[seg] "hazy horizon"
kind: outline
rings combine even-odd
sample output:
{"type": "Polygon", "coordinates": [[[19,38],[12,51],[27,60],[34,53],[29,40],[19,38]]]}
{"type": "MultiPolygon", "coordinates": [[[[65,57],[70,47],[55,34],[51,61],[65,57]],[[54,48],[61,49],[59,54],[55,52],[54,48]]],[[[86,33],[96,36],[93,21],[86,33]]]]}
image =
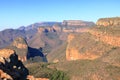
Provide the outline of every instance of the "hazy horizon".
{"type": "Polygon", "coordinates": [[[0,3],[0,7],[1,11],[0,16],[0,31],[5,29],[8,28],[17,28],[21,26],[26,26],[37,22],[52,21],[62,22],[64,20],[78,20],[91,21],[96,22],[99,18],[108,17],[115,17],[120,16],[120,11],[117,9],[120,7],[119,3],[120,1],[116,0],[1,0],[0,3]]]}

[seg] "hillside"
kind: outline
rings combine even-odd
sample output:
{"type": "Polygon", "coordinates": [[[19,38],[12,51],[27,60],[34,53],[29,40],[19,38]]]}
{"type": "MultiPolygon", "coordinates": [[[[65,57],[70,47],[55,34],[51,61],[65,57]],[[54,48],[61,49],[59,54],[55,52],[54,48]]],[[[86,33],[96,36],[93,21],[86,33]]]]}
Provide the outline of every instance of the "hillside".
{"type": "MultiPolygon", "coordinates": [[[[92,28],[88,30],[85,30],[87,31],[80,34],[78,33],[73,33],[68,36],[68,40],[67,41],[68,43],[66,51],[66,59],[69,60],[85,59],[94,59],[98,58],[107,53],[119,47],[120,47],[120,27],[119,27],[120,25],[117,24],[116,27],[111,26],[105,27],[104,25],[100,26],[101,25],[92,28]]],[[[106,23],[106,21],[105,17],[103,21],[105,21],[106,23]]],[[[114,20],[114,17],[113,19],[111,18],[110,17],[110,21],[111,19],[114,20]]],[[[100,18],[97,23],[101,20],[100,18]]],[[[107,20],[109,20],[109,19],[108,17],[107,20]]],[[[119,19],[118,17],[117,19],[119,19]]],[[[116,18],[115,19],[116,21],[116,18]]]]}
{"type": "Polygon", "coordinates": [[[119,77],[120,73],[120,67],[114,66],[107,63],[101,62],[103,61],[95,60],[90,61],[92,60],[77,60],[75,61],[68,61],[59,63],[49,66],[51,68],[58,68],[56,69],[61,70],[67,73],[70,78],[70,80],[120,80],[120,75],[119,77]]]}
{"type": "MultiPolygon", "coordinates": [[[[67,61],[58,62],[58,63],[50,65],[49,67],[51,68],[55,68],[62,71],[67,72],[70,78],[70,80],[120,80],[120,76],[119,78],[120,72],[120,58],[119,54],[120,50],[120,25],[117,24],[117,25],[106,26],[102,25],[98,25],[92,28],[87,30],[82,33],[72,33],[68,35],[66,53],[66,59],[67,61]]],[[[61,55],[60,53],[58,56],[61,55]]],[[[114,19],[115,18],[111,19],[114,20],[114,19]]],[[[104,19],[106,20],[105,17],[104,19]]],[[[108,18],[107,20],[109,20],[108,18]]],[[[62,50],[61,48],[60,50],[62,50]]]]}
{"type": "Polygon", "coordinates": [[[32,34],[32,31],[26,39],[26,35],[25,37],[26,41],[25,40],[21,38],[15,39],[12,44],[8,47],[11,49],[15,50],[18,57],[23,53],[22,57],[23,59],[27,52],[27,59],[29,59],[27,63],[25,63],[25,65],[28,69],[30,73],[30,75],[34,75],[36,77],[48,78],[51,80],[120,80],[120,27],[119,20],[120,18],[102,18],[97,21],[96,26],[90,27],[92,26],[84,26],[82,25],[87,25],[87,22],[81,21],[75,21],[69,20],[65,21],[61,24],[56,24],[52,26],[45,26],[37,27],[34,32],[34,35],[30,35],[32,34]],[[47,62],[49,63],[43,63],[43,61],[47,62]],[[42,60],[42,63],[38,62],[42,60]]]}
{"type": "MultiPolygon", "coordinates": [[[[47,30],[46,31],[48,30],[49,32],[49,29],[54,29],[52,30],[56,31],[57,34],[59,34],[59,32],[65,33],[63,32],[67,33],[65,32],[76,31],[81,31],[81,29],[82,27],[86,28],[87,26],[87,28],[92,26],[95,24],[93,22],[89,22],[89,23],[88,25],[87,21],[83,21],[85,25],[86,26],[82,26],[72,27],[74,26],[70,27],[72,26],[66,26],[62,25],[62,22],[42,22],[36,23],[26,26],[21,26],[20,28],[16,29],[6,29],[2,31],[0,31],[0,48],[3,48],[7,46],[12,42],[13,42],[14,39],[18,37],[22,37],[25,38],[28,43],[33,43],[30,41],[34,40],[34,36],[37,34],[38,30],[38,28],[43,27],[41,28],[46,27],[48,28],[46,29],[47,28],[43,28],[47,30]],[[93,25],[89,25],[89,24],[93,24],[93,25]]],[[[72,25],[72,24],[74,25],[75,23],[70,24],[72,25]]],[[[83,24],[81,23],[77,22],[80,24],[83,24]]],[[[49,36],[53,36],[51,35],[53,34],[49,35],[49,36]]],[[[36,45],[35,47],[33,46],[31,46],[34,47],[35,49],[36,45]]],[[[47,32],[42,32],[45,33],[47,32]]],[[[73,21],[75,21],[74,19],[73,21]]]]}

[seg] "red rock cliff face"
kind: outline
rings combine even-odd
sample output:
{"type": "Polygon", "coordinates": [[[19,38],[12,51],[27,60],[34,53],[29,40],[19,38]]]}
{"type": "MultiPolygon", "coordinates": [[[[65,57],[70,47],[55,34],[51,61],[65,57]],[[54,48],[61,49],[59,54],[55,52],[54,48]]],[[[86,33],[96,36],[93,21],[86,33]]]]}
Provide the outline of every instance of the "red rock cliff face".
{"type": "Polygon", "coordinates": [[[116,26],[120,25],[120,17],[115,17],[111,18],[102,18],[97,21],[96,25],[101,26],[107,27],[108,26],[116,26]]]}
{"type": "Polygon", "coordinates": [[[15,50],[17,55],[18,55],[18,59],[22,61],[23,62],[24,62],[28,59],[26,59],[28,51],[28,47],[27,43],[25,39],[21,37],[19,37],[15,39],[9,47],[11,49],[15,50]]]}
{"type": "Polygon", "coordinates": [[[120,39],[119,30],[120,22],[120,18],[102,18],[97,21],[97,23],[98,26],[95,27],[103,27],[101,28],[95,28],[87,30],[84,31],[85,35],[83,34],[78,34],[77,36],[73,34],[70,34],[68,37],[68,45],[66,51],[66,59],[69,60],[85,59],[89,59],[92,60],[97,58],[101,56],[110,50],[111,50],[112,47],[120,47],[120,39]],[[114,33],[113,34],[109,34],[109,33],[114,30],[114,33]],[[114,27],[112,26],[118,26],[116,27],[114,28],[116,29],[113,29],[114,27]],[[109,29],[107,31],[103,30],[105,29],[109,29]],[[107,28],[103,28],[106,27],[109,26],[111,26],[107,28]],[[108,31],[109,30],[111,31],[108,31]]]}
{"type": "Polygon", "coordinates": [[[120,36],[113,36],[105,33],[104,35],[104,33],[92,30],[89,30],[89,32],[93,35],[99,40],[107,44],[111,44],[109,45],[120,47],[120,36]]]}
{"type": "Polygon", "coordinates": [[[66,51],[66,59],[69,60],[85,59],[91,59],[89,60],[95,59],[99,57],[103,54],[105,54],[105,52],[110,50],[110,49],[111,48],[107,49],[107,44],[109,48],[109,46],[120,47],[120,37],[116,36],[113,36],[105,33],[104,35],[102,32],[91,30],[90,30],[87,32],[91,34],[88,36],[84,35],[87,37],[85,38],[86,37],[81,37],[70,34],[68,37],[68,45],[66,51]],[[86,48],[86,50],[85,51],[81,53],[82,48],[83,48],[83,51],[85,46],[86,48]],[[89,39],[85,39],[88,37],[92,37],[92,36],[94,37],[92,40],[88,38],[89,39]],[[97,54],[102,54],[100,55],[95,55],[97,54]],[[79,39],[75,38],[78,37],[79,37],[79,39]],[[76,44],[72,44],[74,43],[76,42],[76,44]],[[105,44],[106,46],[106,47],[104,46],[105,44]],[[82,41],[84,42],[79,42],[82,41]],[[80,47],[81,45],[82,47],[80,47]],[[100,44],[97,44],[98,43],[100,44]],[[90,48],[92,49],[89,49],[90,48]],[[106,51],[105,50],[106,48],[106,51]]]}
{"type": "MultiPolygon", "coordinates": [[[[86,42],[82,40],[87,40],[87,39],[86,38],[88,37],[82,37],[83,39],[80,38],[81,36],[80,37],[78,33],[78,35],[70,34],[68,37],[68,43],[66,51],[66,58],[68,61],[73,60],[84,59],[88,59],[92,60],[97,58],[101,55],[96,55],[95,52],[96,54],[95,50],[96,52],[97,48],[93,48],[93,49],[91,48],[95,46],[91,46],[93,45],[89,43],[92,41],[89,41],[89,40],[86,42]],[[90,48],[87,48],[87,44],[90,44],[90,48]],[[83,51],[84,45],[86,49],[83,51]]],[[[96,53],[101,53],[99,52],[98,52],[96,53]]],[[[95,44],[94,42],[93,44],[95,44]]]]}

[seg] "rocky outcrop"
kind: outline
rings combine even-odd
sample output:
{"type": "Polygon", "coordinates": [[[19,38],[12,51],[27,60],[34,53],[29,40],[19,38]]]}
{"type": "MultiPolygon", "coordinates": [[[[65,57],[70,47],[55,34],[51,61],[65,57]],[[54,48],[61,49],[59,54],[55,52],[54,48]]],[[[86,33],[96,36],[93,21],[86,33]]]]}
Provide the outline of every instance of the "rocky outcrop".
{"type": "Polygon", "coordinates": [[[8,49],[4,49],[0,50],[0,79],[5,80],[3,79],[8,80],[26,80],[27,74],[28,76],[28,71],[25,67],[19,59],[18,61],[18,57],[14,50],[8,49]]]}
{"type": "Polygon", "coordinates": [[[96,39],[96,37],[95,37],[89,33],[85,32],[87,33],[75,34],[70,34],[68,37],[68,41],[67,41],[68,43],[66,51],[66,58],[67,60],[71,60],[86,59],[93,60],[100,57],[104,54],[110,50],[111,50],[111,47],[113,46],[109,46],[109,45],[102,42],[96,39]]]}
{"type": "Polygon", "coordinates": [[[62,24],[62,25],[67,26],[91,26],[96,25],[92,22],[90,22],[79,20],[64,20],[62,24]]]}
{"type": "Polygon", "coordinates": [[[78,49],[72,48],[67,48],[66,53],[66,58],[68,61],[73,60],[84,59],[93,60],[99,57],[100,56],[87,52],[89,53],[85,52],[87,53],[80,53],[78,49]]]}
{"type": "Polygon", "coordinates": [[[14,50],[10,49],[1,49],[0,52],[0,80],[50,80],[47,78],[35,78],[34,76],[30,75],[28,75],[29,73],[27,69],[23,64],[18,58],[18,56],[14,50]]]}
{"type": "Polygon", "coordinates": [[[50,80],[47,78],[36,78],[33,76],[30,75],[26,77],[28,78],[26,79],[31,80],[50,80]]]}
{"type": "Polygon", "coordinates": [[[38,32],[40,33],[47,32],[45,33],[50,32],[55,32],[56,30],[52,27],[41,27],[37,28],[38,32]]]}
{"type": "Polygon", "coordinates": [[[53,25],[53,29],[58,32],[61,32],[62,30],[62,26],[58,24],[54,24],[56,25],[53,25]]]}
{"type": "Polygon", "coordinates": [[[120,25],[120,17],[115,17],[111,18],[101,18],[97,21],[96,25],[101,26],[107,27],[108,26],[116,26],[120,25]]]}
{"type": "Polygon", "coordinates": [[[12,45],[13,46],[14,46],[19,49],[26,49],[28,47],[26,41],[21,37],[16,38],[13,42],[12,45]]]}
{"type": "Polygon", "coordinates": [[[28,51],[28,47],[27,43],[25,39],[21,37],[19,37],[15,39],[8,48],[15,50],[17,55],[18,55],[19,60],[22,60],[20,61],[25,62],[27,60],[26,56],[27,58],[28,51]]]}
{"type": "Polygon", "coordinates": [[[107,44],[109,44],[113,46],[120,47],[120,37],[116,36],[109,35],[109,34],[98,31],[92,30],[87,31],[96,37],[96,40],[101,41],[107,44]]]}

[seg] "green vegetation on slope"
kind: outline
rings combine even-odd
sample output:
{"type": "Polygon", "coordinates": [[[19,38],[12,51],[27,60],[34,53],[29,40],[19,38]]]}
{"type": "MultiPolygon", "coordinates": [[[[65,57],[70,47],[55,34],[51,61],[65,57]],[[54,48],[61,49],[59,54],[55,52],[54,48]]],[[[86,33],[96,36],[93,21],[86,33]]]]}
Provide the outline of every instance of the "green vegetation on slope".
{"type": "Polygon", "coordinates": [[[30,63],[32,64],[28,64],[26,65],[29,71],[30,75],[34,75],[32,76],[36,77],[40,78],[38,77],[45,78],[49,78],[51,80],[69,80],[69,78],[65,72],[58,70],[54,68],[50,69],[52,68],[48,68],[48,66],[51,64],[45,63],[30,63]]]}
{"type": "Polygon", "coordinates": [[[75,61],[68,61],[55,64],[51,65],[51,67],[53,66],[60,70],[65,71],[66,71],[68,75],[69,75],[71,80],[118,80],[120,73],[120,67],[114,66],[107,63],[105,63],[99,60],[92,60],[94,61],[86,60],[79,60],[75,61]]]}
{"type": "Polygon", "coordinates": [[[55,49],[50,53],[47,55],[47,58],[49,62],[53,62],[57,60],[60,61],[65,61],[66,59],[65,55],[66,56],[65,52],[66,54],[66,50],[67,44],[65,41],[61,46],[56,49],[55,49]]]}

